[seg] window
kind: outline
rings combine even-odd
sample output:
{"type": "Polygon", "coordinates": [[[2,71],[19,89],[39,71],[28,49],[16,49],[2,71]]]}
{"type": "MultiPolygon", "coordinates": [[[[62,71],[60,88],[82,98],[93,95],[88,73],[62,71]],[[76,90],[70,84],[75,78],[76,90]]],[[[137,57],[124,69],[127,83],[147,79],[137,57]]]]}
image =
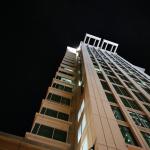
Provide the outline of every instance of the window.
{"type": "Polygon", "coordinates": [[[117,69],[114,69],[115,72],[121,74],[123,73],[117,69]]]}
{"type": "Polygon", "coordinates": [[[59,141],[66,142],[67,136],[67,132],[62,130],[58,129],[43,125],[41,125],[37,123],[36,123],[32,131],[32,133],[42,136],[49,138],[51,138],[59,141]]]}
{"type": "Polygon", "coordinates": [[[105,70],[104,68],[104,72],[108,75],[115,76],[113,72],[109,70],[105,70]]]}
{"type": "Polygon", "coordinates": [[[109,102],[117,103],[116,102],[115,97],[114,98],[113,94],[105,92],[107,98],[109,102]]]}
{"type": "Polygon", "coordinates": [[[63,69],[71,72],[73,72],[73,70],[68,68],[65,68],[63,69]]]}
{"type": "Polygon", "coordinates": [[[63,120],[68,121],[69,115],[64,113],[53,110],[52,109],[43,107],[41,111],[41,114],[47,115],[51,117],[58,118],[63,120]]]}
{"type": "Polygon", "coordinates": [[[105,80],[105,79],[102,73],[100,72],[98,73],[97,74],[100,80],[101,79],[105,80]]]}
{"type": "Polygon", "coordinates": [[[65,86],[64,91],[71,92],[72,92],[72,88],[65,86]]]}
{"type": "Polygon", "coordinates": [[[59,84],[54,83],[52,87],[54,87],[60,90],[62,90],[68,92],[72,92],[72,88],[70,88],[70,87],[59,84]]]}
{"type": "Polygon", "coordinates": [[[129,82],[125,82],[125,83],[128,87],[132,89],[136,89],[133,84],[129,82]]]}
{"type": "Polygon", "coordinates": [[[48,138],[52,138],[52,133],[53,135],[54,128],[49,127],[47,126],[41,125],[37,134],[48,138]]]}
{"type": "Polygon", "coordinates": [[[144,105],[147,109],[150,113],[150,106],[144,104],[144,105]]]}
{"type": "Polygon", "coordinates": [[[135,101],[127,99],[127,98],[120,97],[123,103],[126,107],[132,108],[137,110],[141,110],[137,103],[135,101]]]}
{"type": "Polygon", "coordinates": [[[111,107],[113,112],[116,119],[119,120],[125,121],[124,117],[122,113],[118,107],[112,106],[111,107]]]}
{"type": "Polygon", "coordinates": [[[64,62],[62,62],[62,65],[65,65],[71,67],[75,67],[73,65],[67,64],[64,62]]]}
{"type": "Polygon", "coordinates": [[[150,128],[150,123],[146,116],[144,116],[140,114],[133,112],[128,113],[130,114],[136,125],[141,126],[146,128],[150,128]]]}
{"type": "Polygon", "coordinates": [[[61,103],[65,105],[70,105],[70,99],[63,97],[62,96],[61,103]]]}
{"type": "Polygon", "coordinates": [[[107,83],[108,82],[101,81],[102,86],[104,89],[105,90],[111,91],[110,90],[110,89],[107,83]]]}
{"type": "Polygon", "coordinates": [[[77,138],[79,139],[77,139],[79,143],[82,133],[81,128],[81,124],[78,129],[78,137],[77,138]]]}
{"type": "Polygon", "coordinates": [[[84,100],[83,100],[79,110],[78,113],[78,117],[77,115],[78,122],[80,118],[84,108],[84,100]]]}
{"type": "Polygon", "coordinates": [[[150,134],[149,133],[141,132],[145,140],[149,146],[150,148],[150,134]]]}
{"type": "Polygon", "coordinates": [[[57,111],[50,109],[46,109],[45,114],[46,115],[57,118],[57,111]]]}
{"type": "Polygon", "coordinates": [[[124,137],[125,143],[133,145],[138,146],[137,142],[136,141],[133,136],[133,135],[130,129],[127,127],[120,125],[119,126],[119,127],[123,137],[124,137]]]}
{"type": "Polygon", "coordinates": [[[111,70],[110,69],[109,67],[105,65],[101,65],[102,68],[107,70],[111,70]]]}
{"type": "Polygon", "coordinates": [[[82,146],[81,144],[81,149],[79,150],[88,150],[88,141],[87,136],[86,136],[83,141],[82,146]]]}
{"type": "Polygon", "coordinates": [[[150,89],[145,87],[143,87],[144,90],[149,94],[150,94],[150,89]]]}
{"type": "Polygon", "coordinates": [[[69,117],[69,115],[61,112],[58,113],[58,118],[63,120],[68,121],[69,117]]]}
{"type": "Polygon", "coordinates": [[[119,75],[121,79],[122,78],[124,80],[130,81],[123,75],[119,75]]]}
{"type": "Polygon", "coordinates": [[[146,97],[141,93],[133,91],[132,91],[139,100],[145,102],[150,103],[146,97]]]}
{"type": "Polygon", "coordinates": [[[117,86],[118,85],[113,85],[113,86],[118,94],[126,96],[131,97],[127,90],[123,87],[117,86]]]}
{"type": "Polygon", "coordinates": [[[68,79],[64,77],[59,76],[55,76],[57,77],[55,78],[65,82],[72,84],[72,80],[68,79]]]}
{"type": "Polygon", "coordinates": [[[40,125],[41,124],[35,123],[34,127],[32,131],[32,133],[36,134],[39,129],[40,125]]]}
{"type": "Polygon", "coordinates": [[[113,83],[117,84],[122,85],[120,81],[116,78],[115,78],[108,76],[109,80],[113,83]]]}
{"type": "Polygon", "coordinates": [[[63,97],[55,94],[49,93],[47,97],[48,100],[51,101],[59,103],[66,105],[70,105],[70,99],[68,98],[63,97]]]}
{"type": "Polygon", "coordinates": [[[78,129],[78,135],[77,139],[78,137],[78,142],[79,142],[83,132],[86,126],[86,118],[85,114],[84,114],[80,125],[78,129]]]}
{"type": "Polygon", "coordinates": [[[55,129],[54,132],[53,139],[64,142],[66,142],[67,132],[57,129],[55,129]]]}
{"type": "Polygon", "coordinates": [[[72,74],[62,71],[58,71],[61,73],[69,76],[74,76],[72,74]]]}

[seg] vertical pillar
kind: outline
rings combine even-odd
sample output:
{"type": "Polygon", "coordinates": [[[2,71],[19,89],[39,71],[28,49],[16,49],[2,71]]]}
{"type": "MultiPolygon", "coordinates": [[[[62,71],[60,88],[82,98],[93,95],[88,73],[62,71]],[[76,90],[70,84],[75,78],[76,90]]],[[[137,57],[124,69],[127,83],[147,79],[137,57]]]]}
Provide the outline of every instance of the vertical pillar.
{"type": "Polygon", "coordinates": [[[88,44],[89,44],[91,38],[89,37],[87,45],[88,44]]]}
{"type": "Polygon", "coordinates": [[[110,51],[112,52],[114,46],[113,44],[110,51]]]}
{"type": "Polygon", "coordinates": [[[85,36],[84,40],[84,44],[85,43],[87,36],[85,36]]]}
{"type": "Polygon", "coordinates": [[[100,41],[99,39],[97,46],[98,47],[99,47],[101,39],[100,41]]]}
{"type": "Polygon", "coordinates": [[[119,46],[116,46],[114,52],[115,54],[116,52],[116,51],[118,47],[119,46]]]}
{"type": "Polygon", "coordinates": [[[95,38],[93,46],[95,46],[95,44],[97,40],[95,38]]]}

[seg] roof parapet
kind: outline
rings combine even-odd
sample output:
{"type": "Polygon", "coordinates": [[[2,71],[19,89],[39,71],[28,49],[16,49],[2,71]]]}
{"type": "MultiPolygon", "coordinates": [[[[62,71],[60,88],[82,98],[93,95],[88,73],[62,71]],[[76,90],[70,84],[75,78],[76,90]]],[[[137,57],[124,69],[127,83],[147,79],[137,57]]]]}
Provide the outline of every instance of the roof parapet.
{"type": "Polygon", "coordinates": [[[84,40],[84,43],[88,45],[92,46],[96,48],[100,48],[102,50],[106,50],[111,52],[116,53],[117,49],[119,44],[109,41],[105,39],[102,40],[102,39],[93,35],[86,33],[84,40]]]}

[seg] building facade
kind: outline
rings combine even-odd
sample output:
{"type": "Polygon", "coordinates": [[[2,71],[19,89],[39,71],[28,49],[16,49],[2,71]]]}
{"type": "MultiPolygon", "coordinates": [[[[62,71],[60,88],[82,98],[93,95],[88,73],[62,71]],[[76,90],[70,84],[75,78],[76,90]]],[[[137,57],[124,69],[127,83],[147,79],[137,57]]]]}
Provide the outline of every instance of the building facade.
{"type": "Polygon", "coordinates": [[[40,110],[36,113],[31,132],[27,132],[25,138],[32,141],[45,145],[51,150],[150,150],[150,77],[144,73],[143,69],[135,66],[130,63],[117,54],[117,50],[118,44],[110,41],[93,36],[89,34],[86,34],[84,41],[81,42],[78,48],[67,47],[65,55],[47,92],[46,96],[42,101],[40,110]]]}

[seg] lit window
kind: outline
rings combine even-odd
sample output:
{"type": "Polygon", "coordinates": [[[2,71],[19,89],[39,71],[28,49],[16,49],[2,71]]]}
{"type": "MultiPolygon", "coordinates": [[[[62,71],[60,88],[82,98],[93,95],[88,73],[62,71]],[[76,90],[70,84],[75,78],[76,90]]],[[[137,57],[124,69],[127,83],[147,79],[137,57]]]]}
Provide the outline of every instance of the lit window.
{"type": "Polygon", "coordinates": [[[80,141],[81,137],[86,126],[86,118],[85,114],[84,114],[80,125],[78,129],[78,135],[77,139],[78,137],[78,143],[80,141]]]}
{"type": "Polygon", "coordinates": [[[86,124],[86,118],[84,113],[83,118],[81,123],[82,129],[82,133],[84,131],[86,124]]]}
{"type": "Polygon", "coordinates": [[[88,150],[88,142],[87,135],[84,139],[83,143],[80,150],[88,150]]]}
{"type": "Polygon", "coordinates": [[[64,68],[64,69],[69,71],[72,72],[74,71],[72,69],[64,68]]]}
{"type": "Polygon", "coordinates": [[[80,141],[81,135],[82,134],[81,131],[81,126],[80,124],[78,131],[78,143],[80,141]]]}
{"type": "Polygon", "coordinates": [[[84,100],[83,100],[79,110],[78,113],[78,117],[77,115],[78,118],[78,122],[80,118],[84,108],[84,100]]]}

